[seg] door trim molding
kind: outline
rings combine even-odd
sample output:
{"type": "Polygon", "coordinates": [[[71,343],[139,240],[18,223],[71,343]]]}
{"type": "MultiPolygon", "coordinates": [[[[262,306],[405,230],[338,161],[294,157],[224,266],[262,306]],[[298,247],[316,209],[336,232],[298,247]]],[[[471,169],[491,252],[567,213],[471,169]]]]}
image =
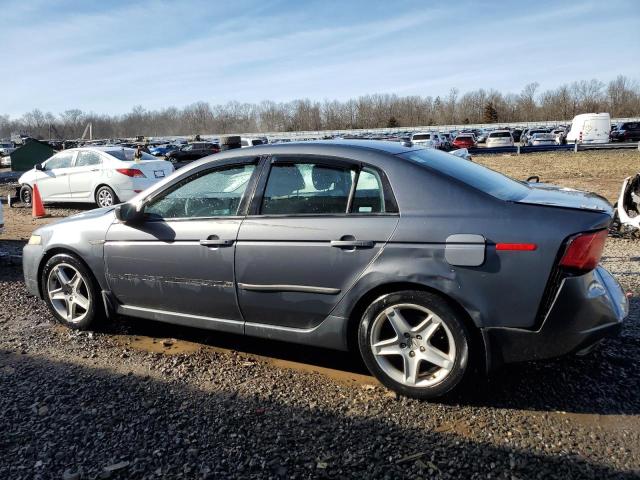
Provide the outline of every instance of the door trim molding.
{"type": "Polygon", "coordinates": [[[322,287],[299,285],[273,284],[269,285],[263,284],[254,284],[238,283],[238,287],[242,290],[264,292],[294,292],[311,293],[329,295],[335,295],[339,294],[341,290],[336,288],[322,287]]]}

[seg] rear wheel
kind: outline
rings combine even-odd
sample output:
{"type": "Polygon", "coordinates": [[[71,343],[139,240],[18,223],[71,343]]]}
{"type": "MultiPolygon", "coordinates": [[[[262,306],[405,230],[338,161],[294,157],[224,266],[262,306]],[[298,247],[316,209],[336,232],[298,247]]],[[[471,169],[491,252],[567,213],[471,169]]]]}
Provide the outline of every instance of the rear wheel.
{"type": "Polygon", "coordinates": [[[32,204],[32,190],[30,186],[28,185],[23,185],[20,190],[19,194],[20,200],[24,205],[30,207],[32,204]]]}
{"type": "Polygon", "coordinates": [[[97,323],[101,315],[99,293],[91,274],[81,261],[72,255],[66,254],[58,254],[49,259],[43,269],[41,279],[41,288],[45,302],[58,321],[73,329],[86,329],[97,323]]]}
{"type": "Polygon", "coordinates": [[[358,340],[360,351],[367,367],[385,386],[405,396],[422,399],[431,399],[448,393],[460,384],[468,367],[470,337],[464,324],[453,309],[440,297],[431,293],[419,291],[401,291],[381,296],[365,311],[359,327],[358,340]]]}
{"type": "Polygon", "coordinates": [[[109,207],[118,203],[120,203],[114,191],[108,186],[101,186],[96,192],[95,198],[96,202],[99,207],[109,207]]]}

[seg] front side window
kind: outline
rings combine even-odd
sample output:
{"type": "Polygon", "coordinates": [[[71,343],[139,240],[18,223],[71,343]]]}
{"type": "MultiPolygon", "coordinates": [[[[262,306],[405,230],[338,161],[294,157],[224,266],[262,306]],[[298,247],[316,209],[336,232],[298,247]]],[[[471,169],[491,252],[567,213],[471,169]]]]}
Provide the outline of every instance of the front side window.
{"type": "Polygon", "coordinates": [[[286,164],[274,164],[270,172],[262,202],[261,209],[261,214],[333,214],[346,213],[352,183],[355,176],[355,170],[349,168],[310,163],[288,163],[286,164]]]}
{"type": "Polygon", "coordinates": [[[145,206],[145,214],[151,218],[160,218],[164,219],[230,216],[237,215],[240,202],[244,194],[250,179],[255,169],[255,165],[241,165],[213,171],[206,171],[182,181],[168,193],[145,206]]]}
{"type": "Polygon", "coordinates": [[[96,165],[101,165],[101,159],[99,154],[95,152],[89,151],[81,151],[78,155],[75,166],[80,167],[96,165]]]}
{"type": "Polygon", "coordinates": [[[45,165],[46,170],[48,170],[71,167],[74,155],[74,152],[62,152],[57,154],[47,161],[45,165]]]}

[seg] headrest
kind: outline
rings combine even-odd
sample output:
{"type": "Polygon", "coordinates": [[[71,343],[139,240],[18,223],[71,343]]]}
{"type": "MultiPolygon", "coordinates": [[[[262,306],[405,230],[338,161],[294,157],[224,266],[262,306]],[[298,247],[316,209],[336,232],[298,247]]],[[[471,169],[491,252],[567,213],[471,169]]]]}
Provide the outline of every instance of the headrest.
{"type": "Polygon", "coordinates": [[[343,190],[348,191],[350,188],[350,172],[326,167],[319,165],[314,165],[312,172],[312,179],[315,190],[328,190],[333,186],[334,190],[343,190]]]}
{"type": "Polygon", "coordinates": [[[271,170],[267,184],[267,188],[265,194],[266,197],[278,197],[290,195],[294,192],[305,188],[305,183],[301,173],[295,165],[279,165],[271,170]]]}

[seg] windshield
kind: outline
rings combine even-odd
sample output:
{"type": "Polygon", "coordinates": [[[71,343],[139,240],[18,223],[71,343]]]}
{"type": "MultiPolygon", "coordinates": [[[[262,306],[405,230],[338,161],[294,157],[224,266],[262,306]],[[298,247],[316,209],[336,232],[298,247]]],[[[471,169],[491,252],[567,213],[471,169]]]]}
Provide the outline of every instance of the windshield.
{"type": "MultiPolygon", "coordinates": [[[[126,149],[124,148],[120,150],[109,150],[105,152],[105,153],[122,161],[133,161],[136,150],[132,149],[126,149]]],[[[157,158],[145,152],[141,152],[140,160],[157,160],[157,158]]]]}
{"type": "Polygon", "coordinates": [[[456,156],[433,150],[424,149],[412,151],[397,155],[400,157],[429,168],[456,179],[476,189],[505,201],[516,201],[526,197],[530,188],[502,174],[480,165],[456,156]]]}

